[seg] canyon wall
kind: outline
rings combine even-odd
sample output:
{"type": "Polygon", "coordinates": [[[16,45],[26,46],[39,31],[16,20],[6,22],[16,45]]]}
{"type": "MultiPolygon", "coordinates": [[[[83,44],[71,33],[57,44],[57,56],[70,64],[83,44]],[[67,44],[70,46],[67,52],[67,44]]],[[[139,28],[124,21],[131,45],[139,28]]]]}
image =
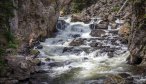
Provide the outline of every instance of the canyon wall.
{"type": "Polygon", "coordinates": [[[129,47],[130,55],[128,59],[127,59],[130,64],[140,64],[140,63],[142,64],[146,62],[145,57],[146,59],[146,29],[145,31],[146,27],[146,6],[145,8],[146,4],[146,1],[144,0],[133,0],[132,2],[131,0],[132,10],[132,15],[131,26],[129,40],[129,47]]]}
{"type": "Polygon", "coordinates": [[[20,43],[19,48],[21,53],[23,48],[26,45],[30,47],[34,46],[34,42],[38,40],[42,40],[42,41],[47,37],[51,36],[55,30],[55,25],[59,16],[59,12],[62,7],[70,2],[70,0],[24,0],[13,0],[14,6],[17,8],[14,11],[15,16],[11,21],[11,29],[13,32],[15,36],[19,42],[20,43]]]}
{"type": "Polygon", "coordinates": [[[61,8],[69,3],[72,0],[3,0],[1,1],[0,2],[0,33],[1,31],[0,36],[1,37],[0,42],[0,84],[16,84],[20,81],[22,81],[29,78],[31,74],[37,71],[37,66],[35,65],[39,64],[39,60],[35,58],[39,53],[39,52],[32,49],[36,45],[34,44],[39,44],[39,41],[43,41],[48,37],[52,36],[52,35],[56,29],[55,26],[60,14],[59,13],[61,8]]]}

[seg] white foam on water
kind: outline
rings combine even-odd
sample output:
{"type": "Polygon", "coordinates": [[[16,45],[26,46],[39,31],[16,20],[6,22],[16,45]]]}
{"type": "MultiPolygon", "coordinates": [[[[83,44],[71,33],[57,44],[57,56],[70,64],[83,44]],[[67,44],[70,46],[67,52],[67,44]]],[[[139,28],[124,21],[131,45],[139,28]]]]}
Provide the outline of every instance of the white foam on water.
{"type": "Polygon", "coordinates": [[[115,22],[121,24],[125,23],[124,22],[124,20],[117,19],[115,22]]]}
{"type": "MultiPolygon", "coordinates": [[[[128,57],[129,52],[126,52],[126,53],[119,56],[114,56],[116,57],[110,58],[108,57],[107,53],[100,53],[99,50],[94,50],[93,52],[87,53],[83,51],[77,54],[71,52],[67,52],[63,53],[63,49],[66,47],[72,47],[68,45],[74,38],[69,35],[73,35],[78,34],[80,35],[80,38],[98,38],[96,37],[89,36],[91,31],[89,27],[89,26],[92,21],[88,24],[84,24],[83,22],[71,22],[71,18],[66,18],[65,21],[66,22],[69,24],[64,30],[59,30],[58,33],[55,38],[49,38],[43,43],[41,43],[44,47],[41,51],[42,56],[44,56],[54,60],[56,62],[63,62],[67,61],[69,63],[62,66],[60,66],[49,68],[50,67],[45,67],[45,69],[50,69],[53,71],[50,75],[51,77],[55,77],[67,72],[75,68],[81,68],[80,70],[76,72],[77,74],[73,77],[79,79],[80,78],[84,79],[92,77],[96,75],[97,74],[111,73],[115,73],[124,69],[120,65],[125,62],[127,55],[128,57]]],[[[89,45],[92,42],[88,42],[88,40],[86,43],[87,45],[84,45],[78,46],[80,50],[81,47],[87,47],[91,48],[89,45]]],[[[111,42],[106,43],[103,41],[102,41],[104,45],[113,47],[117,47],[112,45],[111,46],[111,42]]],[[[112,38],[114,37],[107,32],[109,31],[106,31],[106,35],[109,35],[109,37],[112,38]]],[[[117,23],[123,23],[123,21],[117,20],[117,23]]],[[[126,47],[122,47],[123,50],[127,50],[127,48],[126,47]]],[[[100,40],[96,40],[96,42],[101,42],[100,40]]],[[[108,29],[108,30],[112,30],[109,26],[108,29]]],[[[102,20],[96,20],[99,22],[102,20]]],[[[117,51],[117,53],[120,53],[120,51],[117,51]]],[[[64,18],[59,18],[62,19],[64,18]]],[[[73,48],[75,48],[74,46],[73,48]]],[[[43,61],[45,61],[44,59],[43,61]]]]}

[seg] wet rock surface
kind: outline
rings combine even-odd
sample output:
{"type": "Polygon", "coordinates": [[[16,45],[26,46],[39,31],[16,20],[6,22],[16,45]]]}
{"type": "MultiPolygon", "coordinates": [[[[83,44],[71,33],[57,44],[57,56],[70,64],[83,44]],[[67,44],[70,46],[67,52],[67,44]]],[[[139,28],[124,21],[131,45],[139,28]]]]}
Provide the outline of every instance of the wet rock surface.
{"type": "Polygon", "coordinates": [[[106,32],[104,30],[94,29],[96,30],[92,30],[90,34],[91,36],[96,37],[102,37],[100,36],[105,35],[106,32]]]}

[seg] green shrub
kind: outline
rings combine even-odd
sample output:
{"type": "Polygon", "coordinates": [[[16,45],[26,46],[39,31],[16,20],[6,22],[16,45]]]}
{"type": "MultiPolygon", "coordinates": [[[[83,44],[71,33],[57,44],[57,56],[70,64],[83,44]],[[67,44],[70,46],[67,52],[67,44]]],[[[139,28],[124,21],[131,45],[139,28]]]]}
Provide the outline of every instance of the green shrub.
{"type": "Polygon", "coordinates": [[[120,7],[113,7],[112,10],[112,12],[118,12],[120,9],[120,7]]]}
{"type": "Polygon", "coordinates": [[[16,48],[16,45],[14,45],[14,38],[10,28],[9,21],[11,17],[12,19],[13,15],[14,17],[13,10],[15,7],[13,5],[13,1],[11,0],[0,0],[0,31],[3,33],[0,33],[0,37],[1,36],[5,35],[6,37],[4,38],[6,38],[8,43],[10,44],[6,45],[5,46],[0,44],[0,77],[2,72],[3,73],[4,70],[5,72],[5,66],[6,68],[5,64],[6,65],[4,60],[5,52],[5,48],[7,47],[16,48]]]}
{"type": "Polygon", "coordinates": [[[17,49],[18,45],[10,41],[8,45],[8,49],[9,48],[17,49]]]}
{"type": "Polygon", "coordinates": [[[40,52],[37,50],[31,49],[30,52],[31,55],[38,55],[40,52]]]}

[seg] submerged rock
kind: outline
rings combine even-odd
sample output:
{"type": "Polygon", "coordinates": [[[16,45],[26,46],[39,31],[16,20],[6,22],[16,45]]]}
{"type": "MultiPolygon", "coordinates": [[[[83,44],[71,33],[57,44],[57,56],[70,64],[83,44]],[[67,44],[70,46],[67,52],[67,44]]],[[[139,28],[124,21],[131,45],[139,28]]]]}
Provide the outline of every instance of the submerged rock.
{"type": "Polygon", "coordinates": [[[67,23],[63,20],[58,20],[56,26],[57,29],[64,30],[66,26],[67,23]]]}
{"type": "Polygon", "coordinates": [[[42,49],[44,47],[42,45],[38,45],[37,47],[36,45],[37,49],[42,49]]]}

